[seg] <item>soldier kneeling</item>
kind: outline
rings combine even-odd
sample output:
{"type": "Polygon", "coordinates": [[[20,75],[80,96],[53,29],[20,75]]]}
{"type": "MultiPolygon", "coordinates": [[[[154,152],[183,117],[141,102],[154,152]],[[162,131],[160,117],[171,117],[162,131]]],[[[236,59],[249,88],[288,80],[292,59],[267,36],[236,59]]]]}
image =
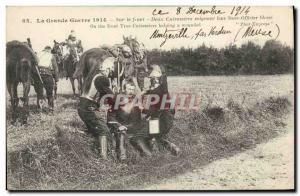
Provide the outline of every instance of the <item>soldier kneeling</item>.
{"type": "Polygon", "coordinates": [[[167,76],[163,73],[162,68],[158,65],[152,65],[152,70],[149,76],[151,84],[149,89],[142,94],[147,95],[155,95],[159,97],[159,101],[155,104],[150,105],[148,109],[143,111],[148,117],[146,118],[153,119],[159,119],[159,133],[149,137],[148,141],[150,144],[153,139],[157,141],[160,150],[166,149],[170,151],[173,155],[177,156],[179,154],[180,150],[175,144],[168,141],[167,136],[173,126],[173,122],[175,113],[174,109],[170,107],[170,103],[171,97],[168,91],[167,80],[167,76]],[[166,100],[167,103],[163,103],[164,95],[166,100]],[[162,109],[162,104],[164,106],[162,109]]]}
{"type": "MultiPolygon", "coordinates": [[[[91,81],[88,81],[89,85],[84,85],[89,87],[83,90],[83,94],[80,98],[78,113],[80,117],[86,125],[88,130],[87,131],[92,134],[95,138],[99,146],[100,157],[104,159],[108,159],[108,137],[110,136],[110,132],[105,119],[104,113],[99,110],[101,104],[99,100],[104,96],[109,95],[113,95],[113,93],[109,87],[109,80],[106,75],[105,75],[100,72],[93,77],[91,81]]],[[[112,105],[113,98],[107,99],[107,103],[112,105]]]]}

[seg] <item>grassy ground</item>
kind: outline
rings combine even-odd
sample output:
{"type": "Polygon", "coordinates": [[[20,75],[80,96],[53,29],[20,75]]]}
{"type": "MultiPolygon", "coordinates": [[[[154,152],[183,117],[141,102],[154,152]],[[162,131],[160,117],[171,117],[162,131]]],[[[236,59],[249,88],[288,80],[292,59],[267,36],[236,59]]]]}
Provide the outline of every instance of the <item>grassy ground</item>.
{"type": "Polygon", "coordinates": [[[294,139],[294,123],[292,117],[287,123],[287,132],[265,143],[258,144],[256,147],[237,154],[233,156],[224,158],[213,162],[213,163],[196,168],[170,179],[165,179],[153,184],[143,184],[137,189],[156,190],[210,190],[214,189],[223,190],[232,190],[236,189],[245,190],[264,190],[268,189],[283,190],[294,189],[294,139]]]}
{"type": "Polygon", "coordinates": [[[166,152],[162,153],[157,153],[151,158],[143,158],[130,148],[128,163],[121,164],[114,160],[104,161],[98,158],[98,154],[94,147],[93,139],[82,132],[86,129],[77,114],[76,107],[78,100],[72,99],[69,82],[63,80],[59,82],[59,96],[56,102],[56,109],[52,115],[45,111],[38,113],[35,107],[35,97],[31,97],[31,115],[26,126],[18,124],[13,126],[9,124],[10,116],[9,105],[7,109],[7,165],[8,189],[12,190],[19,189],[39,189],[43,190],[56,189],[62,190],[79,189],[99,190],[110,189],[131,189],[139,184],[155,182],[164,178],[169,178],[201,165],[205,165],[221,158],[230,156],[273,138],[285,130],[285,118],[287,114],[293,111],[293,76],[289,75],[281,76],[251,76],[205,77],[170,77],[168,81],[170,92],[197,92],[201,97],[201,109],[197,112],[177,112],[173,130],[169,137],[175,143],[183,150],[179,157],[175,157],[166,152]],[[55,129],[56,124],[63,129],[60,130],[55,129]]]}

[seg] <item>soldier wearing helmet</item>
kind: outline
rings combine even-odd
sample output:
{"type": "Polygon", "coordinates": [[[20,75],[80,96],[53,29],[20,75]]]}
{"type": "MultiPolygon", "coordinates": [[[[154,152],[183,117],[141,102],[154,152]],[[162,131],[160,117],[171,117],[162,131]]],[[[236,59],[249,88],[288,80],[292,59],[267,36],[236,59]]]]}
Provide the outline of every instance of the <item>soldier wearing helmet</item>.
{"type": "MultiPolygon", "coordinates": [[[[121,45],[120,47],[119,45],[120,51],[120,52],[117,58],[117,61],[121,64],[124,69],[124,72],[122,76],[121,80],[123,80],[126,82],[133,82],[134,70],[134,63],[132,57],[132,51],[129,46],[125,45],[121,45]]],[[[123,85],[122,90],[124,87],[123,85]]],[[[125,84],[124,82],[123,84],[125,84]]]]}
{"type": "Polygon", "coordinates": [[[153,105],[150,105],[149,109],[144,111],[149,118],[155,118],[159,119],[159,125],[160,133],[154,136],[149,137],[149,141],[156,140],[159,147],[159,149],[166,149],[170,151],[174,155],[179,155],[180,149],[176,145],[167,140],[167,135],[170,131],[173,125],[173,121],[175,113],[175,110],[172,108],[170,108],[170,104],[166,104],[163,109],[161,106],[163,97],[167,95],[167,100],[171,100],[171,97],[168,91],[167,81],[167,77],[164,68],[158,65],[151,65],[151,71],[149,76],[150,78],[150,85],[149,90],[145,91],[144,95],[157,95],[160,99],[158,103],[153,105]]]}
{"type": "Polygon", "coordinates": [[[70,34],[69,35],[67,41],[66,39],[66,44],[71,53],[75,55],[75,60],[78,62],[81,55],[83,51],[83,49],[82,45],[81,40],[77,39],[76,34],[74,30],[71,30],[70,34]]]}

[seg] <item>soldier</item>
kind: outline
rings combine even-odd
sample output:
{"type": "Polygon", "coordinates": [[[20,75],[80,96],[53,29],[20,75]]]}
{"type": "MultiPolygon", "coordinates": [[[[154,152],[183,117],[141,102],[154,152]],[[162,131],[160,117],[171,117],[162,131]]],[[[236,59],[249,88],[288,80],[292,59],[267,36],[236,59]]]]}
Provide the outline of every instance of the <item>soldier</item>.
{"type": "Polygon", "coordinates": [[[141,91],[145,90],[144,89],[144,80],[147,75],[148,71],[147,62],[147,56],[146,56],[144,51],[141,51],[143,55],[135,62],[135,71],[138,85],[141,91]]]}
{"type": "Polygon", "coordinates": [[[167,80],[167,76],[162,70],[162,68],[158,65],[151,65],[152,70],[149,76],[150,78],[150,89],[145,92],[144,95],[157,95],[160,99],[158,103],[150,106],[148,110],[144,110],[148,117],[153,118],[159,118],[159,125],[160,133],[154,136],[149,138],[149,142],[154,139],[157,141],[159,149],[165,149],[169,150],[172,154],[177,156],[179,154],[180,150],[176,145],[167,140],[167,135],[172,127],[175,113],[174,109],[170,108],[170,103],[166,104],[162,110],[161,107],[163,96],[167,96],[166,100],[170,101],[171,98],[168,91],[167,80]]]}
{"type": "MultiPolygon", "coordinates": [[[[108,157],[107,153],[108,143],[108,136],[111,134],[107,125],[107,120],[105,120],[105,114],[98,109],[101,105],[100,101],[103,96],[108,95],[114,95],[110,88],[110,82],[108,78],[109,73],[113,70],[114,63],[115,59],[114,57],[109,57],[101,64],[104,66],[101,66],[94,71],[89,74],[87,78],[84,85],[83,92],[80,98],[78,113],[80,117],[84,122],[88,128],[88,132],[92,134],[96,139],[99,146],[99,151],[102,158],[106,160],[108,157]]],[[[113,96],[106,100],[108,104],[113,105],[113,96]]]]}
{"type": "Polygon", "coordinates": [[[125,85],[125,93],[126,97],[121,97],[128,100],[122,100],[122,102],[126,104],[120,105],[118,109],[111,108],[108,112],[108,124],[112,131],[116,136],[116,142],[117,156],[121,161],[126,159],[125,137],[126,135],[130,142],[133,147],[139,151],[142,156],[151,156],[150,150],[146,144],[145,139],[148,134],[146,121],[142,119],[142,107],[133,101],[135,97],[135,86],[133,82],[127,82],[125,85]]]}
{"type": "Polygon", "coordinates": [[[119,56],[118,55],[119,62],[123,64],[124,68],[124,78],[125,82],[124,85],[127,82],[133,82],[134,70],[134,63],[131,57],[132,57],[132,52],[130,48],[128,46],[124,45],[121,48],[121,52],[119,56]]]}
{"type": "MultiPolygon", "coordinates": [[[[116,62],[120,64],[119,67],[120,68],[119,73],[121,75],[120,78],[120,84],[119,88],[123,89],[126,82],[132,82],[133,80],[135,68],[134,67],[134,63],[132,57],[132,52],[130,48],[126,45],[116,45],[112,46],[104,45],[99,47],[106,50],[118,60],[116,62]],[[126,81],[125,82],[121,82],[124,81],[126,81]]],[[[119,77],[116,75],[114,75],[114,77],[119,77]]]]}
{"type": "Polygon", "coordinates": [[[133,51],[132,52],[132,58],[134,62],[134,68],[135,76],[137,80],[137,84],[141,92],[144,88],[144,79],[147,75],[148,71],[147,62],[147,57],[145,49],[143,44],[138,42],[137,39],[131,35],[127,38],[123,37],[125,43],[127,43],[133,51]]]}
{"type": "MultiPolygon", "coordinates": [[[[45,88],[47,96],[48,101],[48,105],[52,110],[54,109],[53,92],[55,82],[58,82],[58,70],[56,60],[54,56],[51,52],[51,48],[50,46],[46,46],[43,51],[38,54],[38,56],[39,62],[38,67],[40,74],[41,79],[43,83],[43,84],[40,82],[35,84],[34,87],[37,94],[38,99],[37,100],[37,104],[40,109],[40,103],[44,100],[43,93],[43,87],[45,88]]],[[[36,80],[39,81],[41,80],[36,80]]]]}
{"type": "Polygon", "coordinates": [[[71,32],[66,41],[66,44],[68,48],[70,51],[70,53],[74,53],[76,62],[78,62],[81,55],[83,51],[83,49],[82,44],[80,39],[79,41],[76,37],[76,34],[74,30],[71,30],[71,32]]]}

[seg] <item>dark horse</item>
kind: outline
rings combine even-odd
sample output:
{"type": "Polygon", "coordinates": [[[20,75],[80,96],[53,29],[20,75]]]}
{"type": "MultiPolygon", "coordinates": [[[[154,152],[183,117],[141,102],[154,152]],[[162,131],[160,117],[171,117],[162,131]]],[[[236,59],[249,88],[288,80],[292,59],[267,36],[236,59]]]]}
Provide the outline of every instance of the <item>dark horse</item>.
{"type": "Polygon", "coordinates": [[[140,64],[145,67],[146,70],[147,66],[146,68],[147,60],[147,56],[143,43],[139,43],[136,38],[128,37],[124,37],[123,35],[124,44],[130,47],[132,51],[132,57],[134,61],[135,64],[140,64]]]}
{"type": "Polygon", "coordinates": [[[76,58],[76,51],[74,51],[71,49],[67,48],[65,43],[60,43],[54,40],[54,45],[52,49],[52,53],[56,56],[58,64],[60,70],[59,71],[60,75],[66,74],[66,78],[69,78],[72,86],[73,94],[75,97],[76,93],[74,80],[77,79],[78,85],[78,89],[79,95],[81,94],[82,86],[82,78],[81,76],[75,77],[73,77],[75,70],[78,64],[78,62],[76,58]]]}
{"type": "Polygon", "coordinates": [[[126,60],[132,63],[124,63],[123,65],[121,61],[116,63],[113,71],[112,78],[117,78],[119,75],[120,84],[125,79],[135,77],[135,66],[137,62],[143,62],[143,66],[147,66],[145,61],[146,57],[146,54],[142,46],[138,43],[136,39],[123,37],[124,41],[123,45],[115,45],[112,47],[106,48],[108,47],[97,48],[93,48],[83,53],[81,57],[78,65],[73,76],[74,77],[79,77],[83,78],[83,84],[91,71],[92,73],[94,70],[93,68],[98,66],[108,57],[114,57],[116,58],[121,56],[120,52],[120,48],[125,45],[130,47],[132,52],[132,56],[126,60]]]}
{"type": "Polygon", "coordinates": [[[65,76],[65,70],[63,60],[63,50],[62,45],[54,40],[54,45],[51,51],[51,53],[55,56],[56,62],[58,67],[59,77],[62,78],[65,76]]]}
{"type": "Polygon", "coordinates": [[[123,36],[124,43],[123,44],[127,45],[131,48],[132,52],[132,58],[134,65],[135,70],[134,74],[137,80],[137,84],[141,91],[144,89],[144,79],[147,75],[148,70],[147,63],[147,55],[143,44],[138,42],[136,38],[128,37],[127,38],[123,36]]]}
{"type": "Polygon", "coordinates": [[[28,95],[30,90],[31,79],[35,79],[39,78],[38,73],[36,67],[38,63],[38,58],[34,52],[27,43],[16,41],[11,41],[6,44],[6,74],[7,78],[6,79],[7,87],[9,94],[11,98],[12,114],[12,122],[14,123],[17,119],[17,111],[19,100],[17,91],[17,87],[19,83],[23,83],[23,96],[21,99],[23,102],[23,114],[26,114],[22,118],[23,123],[27,123],[27,119],[29,114],[29,107],[28,105],[29,99],[28,95]]]}

